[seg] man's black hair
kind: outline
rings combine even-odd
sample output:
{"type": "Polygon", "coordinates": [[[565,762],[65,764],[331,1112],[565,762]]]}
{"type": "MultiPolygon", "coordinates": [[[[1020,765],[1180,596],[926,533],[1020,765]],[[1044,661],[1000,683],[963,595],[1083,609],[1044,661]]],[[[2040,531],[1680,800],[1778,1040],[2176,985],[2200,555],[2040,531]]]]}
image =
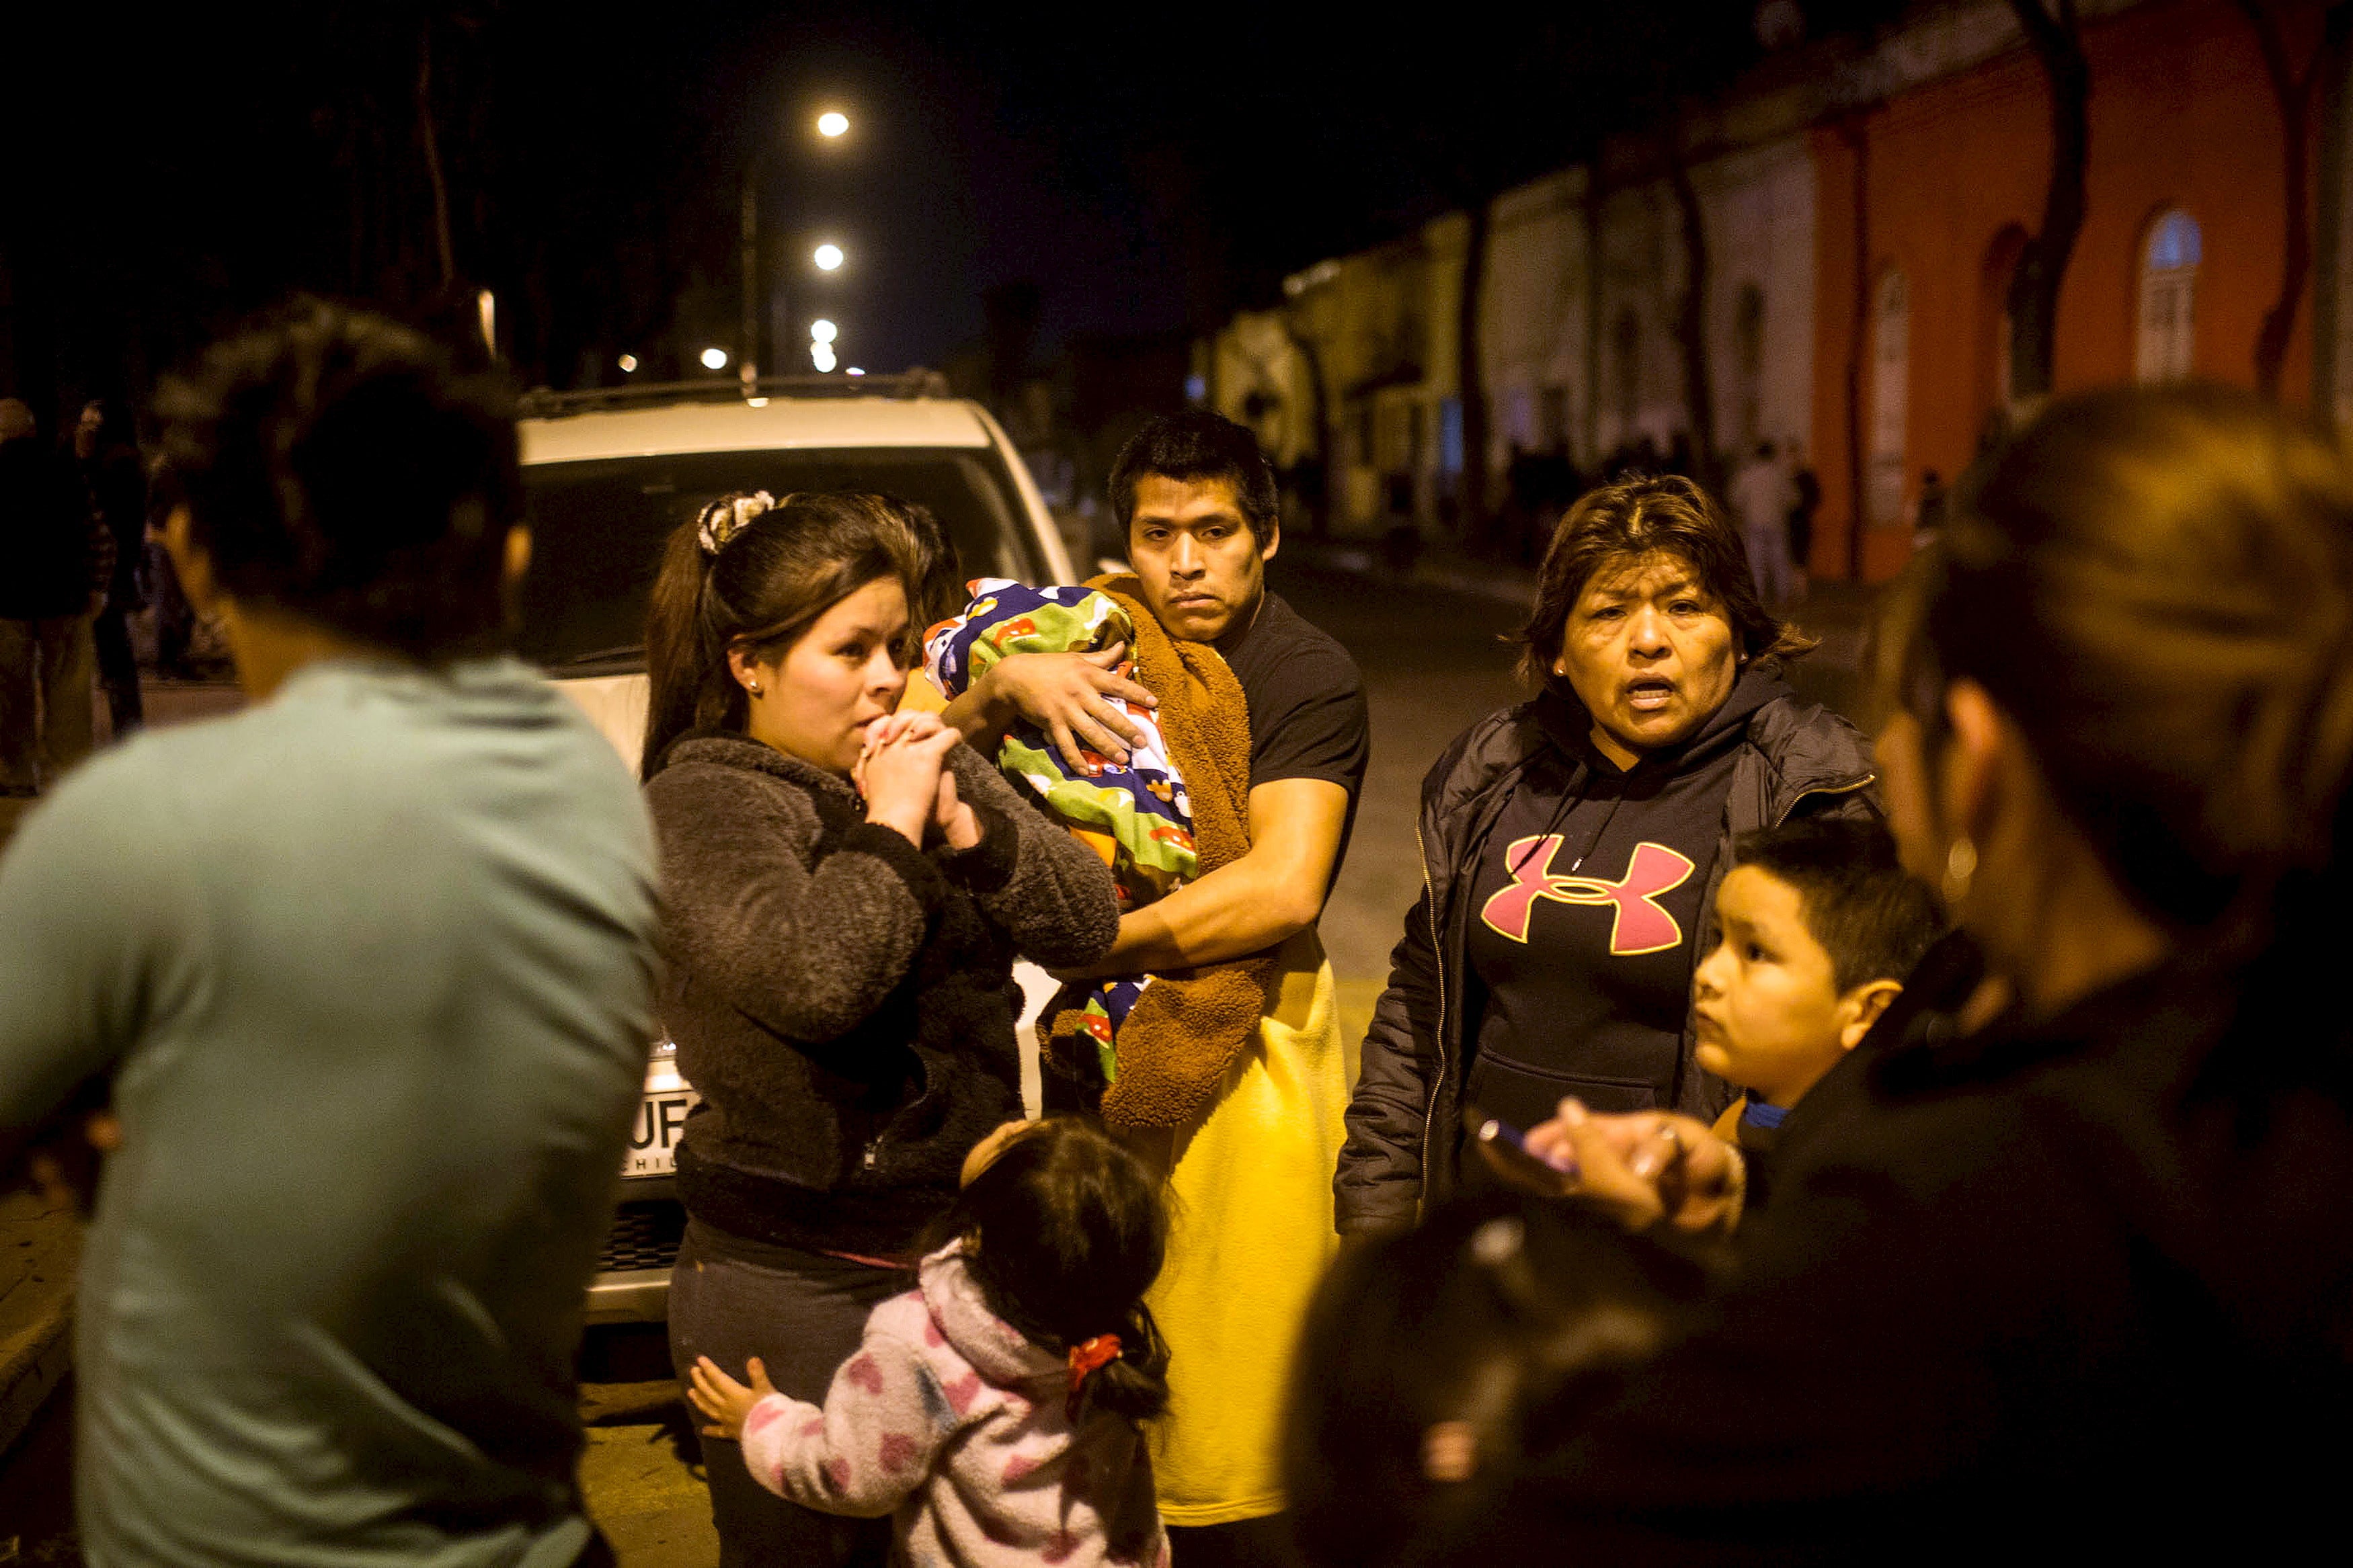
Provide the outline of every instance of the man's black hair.
{"type": "Polygon", "coordinates": [[[1877,819],[1810,818],[1743,834],[1734,846],[1735,866],[1754,868],[1797,890],[1808,930],[1831,958],[1836,987],[1841,994],[1877,979],[1904,980],[1941,931],[1942,921],[1928,891],[1900,867],[1892,836],[1877,819]]]}
{"type": "Polygon", "coordinates": [[[1112,468],[1108,487],[1111,505],[1124,538],[1131,523],[1139,480],[1150,474],[1187,482],[1222,479],[1230,481],[1242,511],[1261,548],[1271,540],[1279,518],[1279,498],[1275,478],[1250,430],[1211,411],[1198,408],[1152,417],[1123,448],[1112,468]]]}
{"type": "Polygon", "coordinates": [[[448,349],[412,328],[354,308],[304,297],[261,316],[208,349],[192,369],[165,380],[155,405],[164,425],[159,499],[188,509],[191,540],[207,554],[220,585],[241,601],[270,605],[353,638],[433,664],[494,648],[506,628],[508,597],[502,579],[506,535],[522,516],[512,393],[500,377],[459,366],[448,349]]]}

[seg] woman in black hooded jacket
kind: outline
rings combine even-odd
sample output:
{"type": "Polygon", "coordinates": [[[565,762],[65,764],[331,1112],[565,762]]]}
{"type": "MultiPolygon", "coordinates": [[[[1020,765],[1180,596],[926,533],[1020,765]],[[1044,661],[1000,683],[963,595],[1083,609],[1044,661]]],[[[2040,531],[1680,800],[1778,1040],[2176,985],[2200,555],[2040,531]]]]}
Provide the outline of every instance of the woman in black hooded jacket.
{"type": "Polygon", "coordinates": [[[1461,1174],[1459,1115],[1466,1103],[1528,1127],[1573,1094],[1599,1110],[1678,1110],[1712,1119],[1733,1092],[1695,1063],[1689,1007],[1692,968],[1715,942],[1714,898],[1734,836],[1805,813],[1876,813],[1867,742],[1842,719],[1799,700],[1779,677],[1780,664],[1813,645],[1762,608],[1737,531],[1697,485],[1675,477],[1627,479],[1588,493],[1563,519],[1543,565],[1536,605],[1522,634],[1522,674],[1543,689],[1535,699],[1482,719],[1452,744],[1425,779],[1419,839],[1425,885],[1392,957],[1392,974],[1367,1036],[1335,1186],[1341,1232],[1401,1228],[1452,1189],[1461,1174]]]}

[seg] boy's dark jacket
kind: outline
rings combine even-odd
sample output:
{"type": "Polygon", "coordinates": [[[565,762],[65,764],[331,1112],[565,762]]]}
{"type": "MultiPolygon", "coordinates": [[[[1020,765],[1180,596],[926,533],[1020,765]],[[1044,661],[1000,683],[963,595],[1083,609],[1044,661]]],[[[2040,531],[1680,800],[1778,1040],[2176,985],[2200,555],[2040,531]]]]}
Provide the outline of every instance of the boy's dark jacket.
{"type": "MultiPolygon", "coordinates": [[[[1335,1180],[1335,1223],[1342,1233],[1406,1227],[1455,1186],[1459,1144],[1455,1132],[1467,1067],[1461,1005],[1469,884],[1487,835],[1529,762],[1588,723],[1574,700],[1549,693],[1487,716],[1458,738],[1425,777],[1418,835],[1425,888],[1391,956],[1392,974],[1364,1042],[1361,1070],[1335,1180]]],[[[1696,959],[1717,941],[1715,890],[1729,866],[1731,839],[1799,814],[1877,816],[1867,742],[1851,724],[1819,706],[1803,703],[1767,668],[1746,671],[1722,712],[1748,709],[1703,906],[1696,959]]],[[[1695,1064],[1694,1032],[1687,1022],[1671,1107],[1710,1121],[1731,1100],[1731,1089],[1695,1064]]]]}
{"type": "Polygon", "coordinates": [[[954,1198],[965,1153],[995,1126],[1022,1114],[1015,1028],[1022,997],[1010,974],[1016,951],[1050,967],[1085,965],[1110,949],[1119,925],[1110,871],[1100,857],[1026,803],[968,746],[951,753],[959,792],[983,823],[984,840],[971,851],[918,850],[894,830],[871,824],[849,782],[735,733],[700,730],[676,742],[645,789],[661,853],[669,962],[659,1011],[679,1048],[679,1068],[704,1101],[689,1119],[678,1159],[680,1194],[691,1215],[732,1234],[780,1245],[884,1256],[900,1254],[954,1198]]]}

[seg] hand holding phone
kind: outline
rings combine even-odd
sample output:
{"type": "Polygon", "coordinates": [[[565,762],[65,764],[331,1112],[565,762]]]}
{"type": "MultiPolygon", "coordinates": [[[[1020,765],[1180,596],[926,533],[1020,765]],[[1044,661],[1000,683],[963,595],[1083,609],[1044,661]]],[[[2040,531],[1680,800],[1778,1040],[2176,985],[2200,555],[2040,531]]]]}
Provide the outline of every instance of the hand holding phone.
{"type": "Polygon", "coordinates": [[[1512,1184],[1547,1195],[1562,1195],[1575,1189],[1579,1173],[1575,1160],[1556,1161],[1528,1150],[1524,1131],[1501,1119],[1490,1116],[1474,1105],[1464,1108],[1462,1118],[1465,1133],[1497,1175],[1512,1184]]]}

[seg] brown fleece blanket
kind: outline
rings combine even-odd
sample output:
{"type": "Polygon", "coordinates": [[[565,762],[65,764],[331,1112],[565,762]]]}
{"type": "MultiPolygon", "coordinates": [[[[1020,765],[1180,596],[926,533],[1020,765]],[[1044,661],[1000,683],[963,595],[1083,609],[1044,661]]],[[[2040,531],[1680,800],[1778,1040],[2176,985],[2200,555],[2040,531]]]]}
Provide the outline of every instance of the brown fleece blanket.
{"type": "MultiPolygon", "coordinates": [[[[1275,958],[1269,954],[1155,973],[1117,1031],[1118,1076],[1101,1101],[1103,1119],[1115,1131],[1172,1130],[1187,1125],[1207,1110],[1232,1061],[1255,1037],[1279,972],[1275,958]]],[[[1172,639],[1140,596],[1134,575],[1115,575],[1089,582],[1125,607],[1136,631],[1136,679],[1160,700],[1157,714],[1169,756],[1186,783],[1200,871],[1207,874],[1242,857],[1250,847],[1248,822],[1250,743],[1247,702],[1237,678],[1213,647],[1172,639]]],[[[1051,1031],[1059,1034],[1082,1028],[1075,1011],[1057,1015],[1051,1031]]]]}

